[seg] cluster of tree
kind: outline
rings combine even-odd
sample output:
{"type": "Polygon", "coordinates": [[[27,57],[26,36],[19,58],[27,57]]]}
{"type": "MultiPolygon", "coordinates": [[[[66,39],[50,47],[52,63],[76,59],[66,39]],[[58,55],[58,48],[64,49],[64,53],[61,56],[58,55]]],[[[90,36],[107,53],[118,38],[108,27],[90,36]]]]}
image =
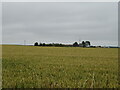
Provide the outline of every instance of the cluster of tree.
{"type": "Polygon", "coordinates": [[[78,44],[77,42],[76,42],[70,45],[63,44],[59,43],[61,44],[57,43],[51,43],[50,44],[40,43],[39,45],[37,41],[34,45],[35,46],[49,46],[62,47],[90,47],[90,41],[81,41],[83,42],[78,44]]]}
{"type": "Polygon", "coordinates": [[[36,46],[57,46],[55,47],[60,46],[58,47],[66,46],[64,44],[54,43],[47,44],[43,43],[38,44],[38,42],[37,42],[33,45],[36,46]]]}
{"type": "Polygon", "coordinates": [[[90,41],[81,41],[83,42],[78,44],[77,42],[73,43],[73,46],[76,47],[90,47],[91,43],[90,45],[90,41]]]}

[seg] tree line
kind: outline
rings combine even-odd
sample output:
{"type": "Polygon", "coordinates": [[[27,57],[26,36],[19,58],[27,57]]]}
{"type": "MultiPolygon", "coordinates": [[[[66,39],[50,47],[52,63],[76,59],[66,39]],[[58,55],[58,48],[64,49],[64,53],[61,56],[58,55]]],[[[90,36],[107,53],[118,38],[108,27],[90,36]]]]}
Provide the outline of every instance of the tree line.
{"type": "Polygon", "coordinates": [[[66,45],[68,44],[55,43],[45,44],[47,43],[40,43],[36,42],[35,41],[34,46],[49,46],[62,47],[90,47],[91,44],[90,41],[82,41],[82,43],[75,42],[72,44],[66,45]]]}

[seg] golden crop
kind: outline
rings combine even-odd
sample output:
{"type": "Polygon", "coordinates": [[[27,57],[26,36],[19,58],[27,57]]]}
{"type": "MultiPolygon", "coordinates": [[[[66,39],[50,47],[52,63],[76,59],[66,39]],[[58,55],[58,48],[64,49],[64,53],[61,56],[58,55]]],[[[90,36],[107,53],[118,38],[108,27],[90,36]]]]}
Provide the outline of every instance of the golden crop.
{"type": "Polygon", "coordinates": [[[24,46],[4,45],[3,44],[2,50],[3,49],[2,54],[3,52],[2,59],[2,70],[3,80],[2,84],[3,88],[53,88],[117,88],[118,86],[118,49],[116,48],[90,48],[70,47],[46,47],[24,46]]]}

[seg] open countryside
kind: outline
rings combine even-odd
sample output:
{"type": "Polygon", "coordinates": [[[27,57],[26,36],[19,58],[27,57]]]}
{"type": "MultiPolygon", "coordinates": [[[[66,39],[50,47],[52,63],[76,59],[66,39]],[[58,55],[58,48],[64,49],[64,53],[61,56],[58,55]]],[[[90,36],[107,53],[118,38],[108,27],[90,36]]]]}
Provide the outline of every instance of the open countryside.
{"type": "Polygon", "coordinates": [[[2,87],[5,88],[117,88],[118,86],[118,49],[116,48],[93,48],[73,47],[50,47],[30,46],[10,45],[3,45],[2,48],[3,49],[2,54],[3,52],[2,59],[3,65],[2,69],[3,77],[2,87]]]}

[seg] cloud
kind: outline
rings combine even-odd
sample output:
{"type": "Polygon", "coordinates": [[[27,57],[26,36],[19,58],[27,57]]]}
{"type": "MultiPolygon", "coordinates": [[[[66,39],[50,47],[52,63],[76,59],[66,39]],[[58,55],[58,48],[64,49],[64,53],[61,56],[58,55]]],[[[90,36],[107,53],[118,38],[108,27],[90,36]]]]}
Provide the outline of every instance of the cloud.
{"type": "Polygon", "coordinates": [[[117,9],[117,3],[67,3],[41,3],[27,3],[23,2],[25,3],[3,3],[3,43],[16,43],[23,44],[23,40],[27,40],[29,44],[33,44],[33,42],[37,41],[49,43],[50,42],[51,42],[72,43],[79,40],[79,39],[84,40],[88,40],[92,41],[93,44],[96,44],[97,41],[99,46],[100,45],[102,40],[104,43],[104,45],[117,45],[118,30],[117,29],[117,19],[118,21],[117,14],[118,16],[117,9]]]}

